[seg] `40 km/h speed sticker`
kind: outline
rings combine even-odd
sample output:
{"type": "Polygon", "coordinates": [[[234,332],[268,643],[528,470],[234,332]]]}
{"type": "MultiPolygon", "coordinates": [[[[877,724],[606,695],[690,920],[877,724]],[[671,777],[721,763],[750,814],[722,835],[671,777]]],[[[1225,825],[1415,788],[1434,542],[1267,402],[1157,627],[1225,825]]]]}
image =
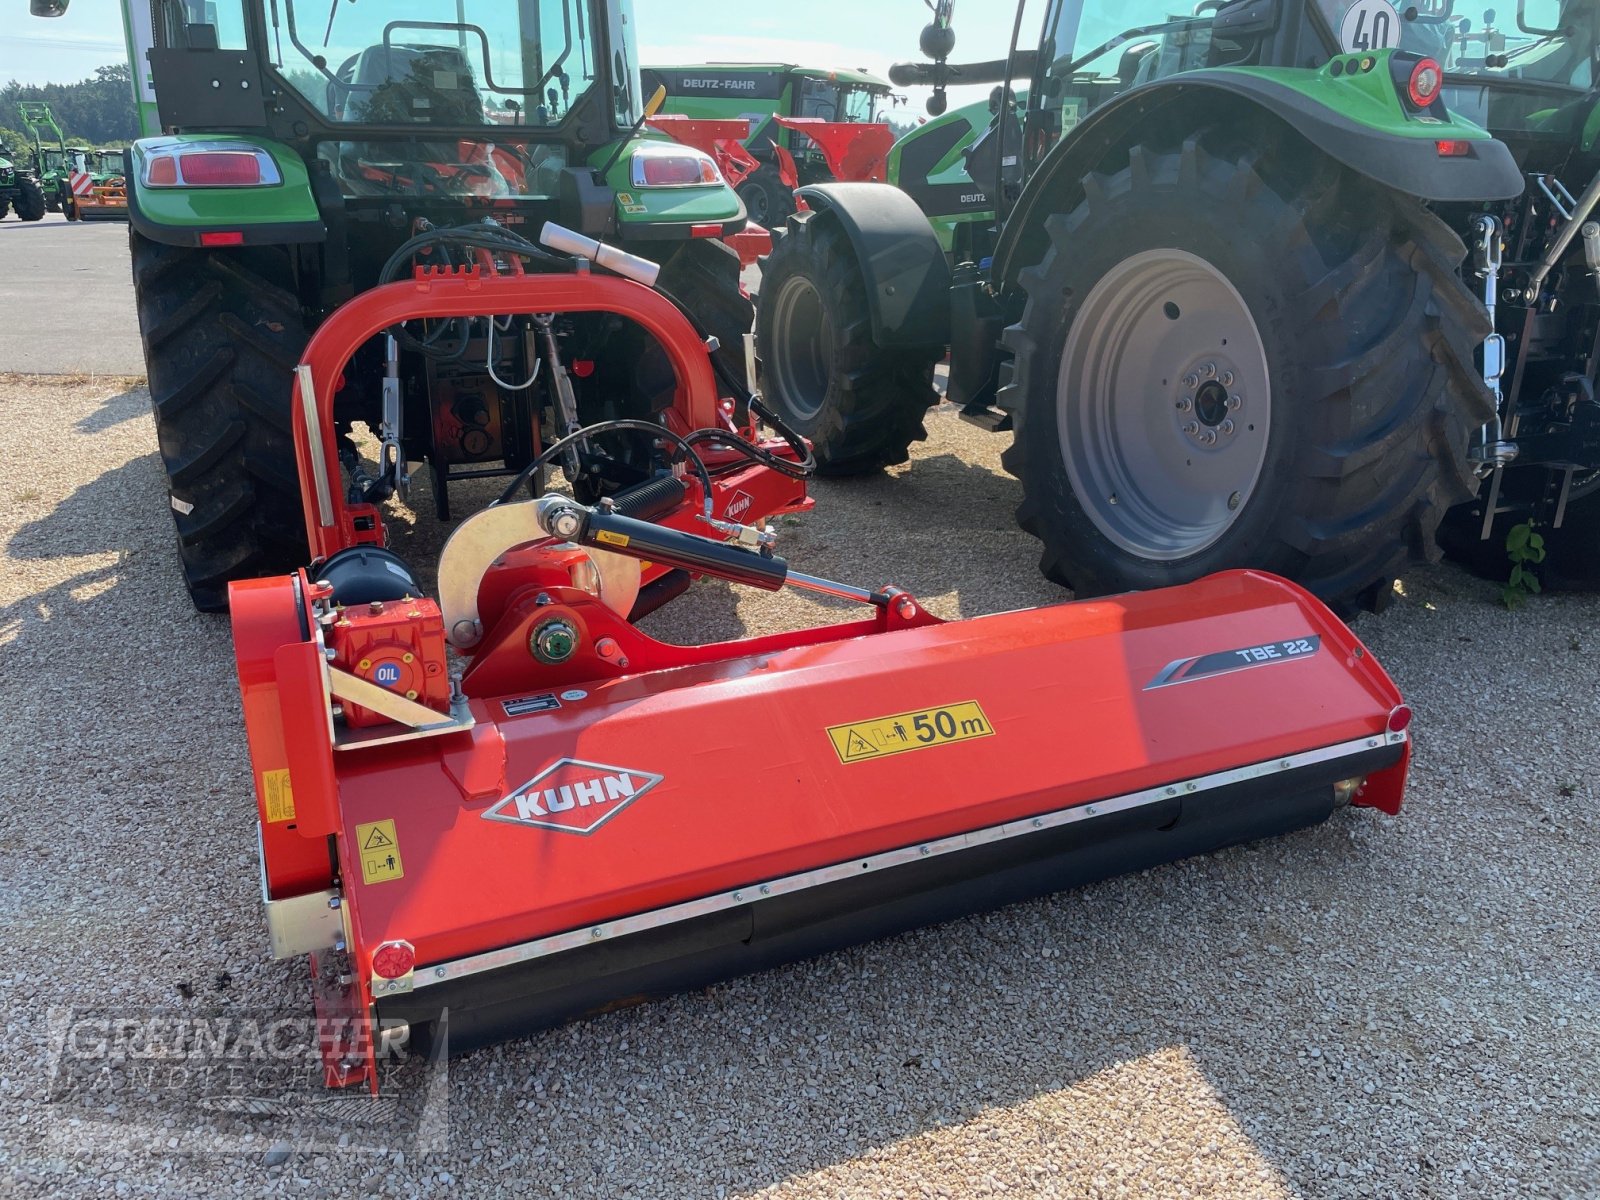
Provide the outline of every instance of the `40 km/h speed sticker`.
{"type": "Polygon", "coordinates": [[[995,732],[977,702],[962,702],[944,706],[913,711],[876,719],[829,727],[826,732],[842,764],[850,764],[950,743],[991,736],[995,732]]]}
{"type": "Polygon", "coordinates": [[[1401,18],[1394,4],[1388,0],[1355,0],[1346,10],[1341,22],[1340,42],[1345,51],[1350,53],[1380,50],[1399,47],[1401,39],[1401,18]]]}

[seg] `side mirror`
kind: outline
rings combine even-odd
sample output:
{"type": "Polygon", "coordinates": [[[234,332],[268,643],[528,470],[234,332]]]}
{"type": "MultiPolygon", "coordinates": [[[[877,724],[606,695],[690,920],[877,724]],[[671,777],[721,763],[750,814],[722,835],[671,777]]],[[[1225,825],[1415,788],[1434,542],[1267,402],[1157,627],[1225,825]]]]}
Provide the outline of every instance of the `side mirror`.
{"type": "Polygon", "coordinates": [[[69,0],[30,0],[30,12],[33,16],[46,18],[59,17],[65,14],[68,8],[69,0]]]}

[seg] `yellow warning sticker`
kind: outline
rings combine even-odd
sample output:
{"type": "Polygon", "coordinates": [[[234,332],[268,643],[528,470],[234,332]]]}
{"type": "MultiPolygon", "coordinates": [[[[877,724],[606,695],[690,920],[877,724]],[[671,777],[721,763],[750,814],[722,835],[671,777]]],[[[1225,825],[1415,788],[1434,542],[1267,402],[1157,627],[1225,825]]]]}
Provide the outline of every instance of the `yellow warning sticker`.
{"type": "Polygon", "coordinates": [[[842,764],[850,764],[940,745],[992,736],[994,730],[977,702],[963,702],[939,707],[912,711],[882,718],[829,727],[826,732],[842,764]]]}
{"type": "Polygon", "coordinates": [[[370,884],[400,879],[403,875],[403,868],[393,819],[356,825],[356,845],[361,864],[363,883],[370,884]]]}
{"type": "Polygon", "coordinates": [[[631,539],[626,535],[610,531],[600,530],[595,533],[596,540],[602,543],[626,547],[631,539]]]}
{"type": "Polygon", "coordinates": [[[276,769],[262,772],[262,793],[267,823],[278,823],[294,820],[296,813],[288,769],[276,769]]]}

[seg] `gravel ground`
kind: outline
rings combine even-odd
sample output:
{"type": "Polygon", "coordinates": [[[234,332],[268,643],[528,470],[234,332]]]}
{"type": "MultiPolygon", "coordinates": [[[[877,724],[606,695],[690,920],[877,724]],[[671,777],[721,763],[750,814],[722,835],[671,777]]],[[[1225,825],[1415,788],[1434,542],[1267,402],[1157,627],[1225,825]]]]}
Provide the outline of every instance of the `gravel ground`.
{"type": "MultiPolygon", "coordinates": [[[[1495,605],[1495,589],[1447,567],[1417,569],[1390,610],[1357,629],[1410,695],[1419,750],[1406,812],[1398,819],[1344,811],[1323,827],[916,933],[475,1053],[450,1066],[448,1150],[309,1151],[283,1141],[269,1120],[248,1152],[218,1153],[207,1121],[78,1123],[47,1099],[51,1006],[307,1011],[305,964],[267,962],[259,913],[250,783],[225,622],[189,612],[178,582],[145,392],[112,384],[0,377],[0,547],[0,706],[0,1122],[0,1194],[21,1196],[458,1195],[563,1197],[1374,1196],[1600,1195],[1600,1052],[1594,948],[1600,929],[1596,598],[1545,598],[1512,615],[1495,605]]],[[[982,613],[1060,598],[1034,571],[1034,545],[1011,526],[1015,487],[998,469],[999,442],[938,411],[912,471],[817,489],[819,511],[785,526],[788,553],[809,571],[873,584],[892,577],[946,616],[982,613]]],[[[815,621],[831,610],[803,597],[744,594],[706,583],[651,623],[659,636],[708,637],[815,621]]],[[[438,543],[433,522],[396,520],[397,539],[417,549],[438,543]]]]}

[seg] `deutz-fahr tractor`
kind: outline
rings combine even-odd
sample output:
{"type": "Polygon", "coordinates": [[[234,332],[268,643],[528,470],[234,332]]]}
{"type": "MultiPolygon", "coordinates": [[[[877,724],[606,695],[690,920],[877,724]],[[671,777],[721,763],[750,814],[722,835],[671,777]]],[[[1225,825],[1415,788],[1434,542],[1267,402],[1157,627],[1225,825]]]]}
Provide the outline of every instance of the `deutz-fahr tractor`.
{"type": "Polygon", "coordinates": [[[792,186],[784,180],[786,157],[799,184],[831,181],[834,177],[821,150],[807,135],[780,121],[795,118],[882,126],[885,142],[893,138],[884,122],[885,109],[895,101],[889,82],[862,70],[826,69],[785,64],[713,63],[693,66],[646,66],[642,74],[647,92],[661,85],[668,91],[663,113],[702,119],[744,119],[750,122],[750,133],[743,143],[760,165],[737,189],[755,223],[767,226],[783,221],[795,209],[792,186]]]}
{"type": "MultiPolygon", "coordinates": [[[[717,339],[717,361],[742,378],[753,307],[740,288],[738,256],[719,239],[746,230],[746,211],[707,155],[640,131],[648,106],[641,92],[630,0],[353,0],[126,0],[124,7],[144,134],[128,151],[127,191],[134,281],[159,440],[188,588],[198,608],[221,609],[229,580],[295,569],[310,560],[291,426],[296,367],[312,335],[342,303],[381,284],[440,271],[494,274],[573,269],[575,260],[537,245],[548,224],[586,237],[590,256],[621,249],[717,339]]],[[[335,413],[354,500],[369,506],[406,487],[409,463],[428,464],[438,515],[447,517],[451,482],[499,474],[522,479],[544,445],[601,420],[664,422],[675,391],[666,356],[639,323],[605,312],[460,316],[403,322],[365,345],[342,370],[335,413]],[[360,424],[378,439],[382,462],[361,456],[360,424]]],[[[662,445],[623,430],[580,440],[561,460],[576,495],[591,502],[654,477],[666,464],[662,445]]],[[[66,0],[31,0],[36,16],[63,12],[66,0]]]]}
{"type": "Polygon", "coordinates": [[[1398,6],[1385,0],[1208,0],[1181,14],[1171,3],[1051,0],[1035,47],[1018,45],[1000,62],[952,64],[951,4],[941,3],[921,42],[929,61],[894,68],[896,85],[932,84],[936,114],[950,85],[996,84],[988,127],[974,140],[936,120],[896,146],[971,182],[959,205],[885,186],[839,183],[802,189],[806,203],[766,263],[758,321],[766,398],[814,440],[823,469],[846,474],[903,462],[934,396],[933,366],[949,353],[948,396],[969,420],[1014,436],[1003,462],[1023,485],[1018,521],[1043,543],[1043,572],[1085,595],[1176,583],[1228,566],[1260,567],[1294,578],[1340,606],[1380,603],[1408,558],[1434,554],[1435,540],[1503,579],[1533,527],[1550,553],[1544,583],[1593,582],[1600,573],[1600,424],[1594,389],[1600,343],[1597,55],[1600,7],[1594,0],[1518,0],[1501,14],[1446,1],[1398,6]]]}

